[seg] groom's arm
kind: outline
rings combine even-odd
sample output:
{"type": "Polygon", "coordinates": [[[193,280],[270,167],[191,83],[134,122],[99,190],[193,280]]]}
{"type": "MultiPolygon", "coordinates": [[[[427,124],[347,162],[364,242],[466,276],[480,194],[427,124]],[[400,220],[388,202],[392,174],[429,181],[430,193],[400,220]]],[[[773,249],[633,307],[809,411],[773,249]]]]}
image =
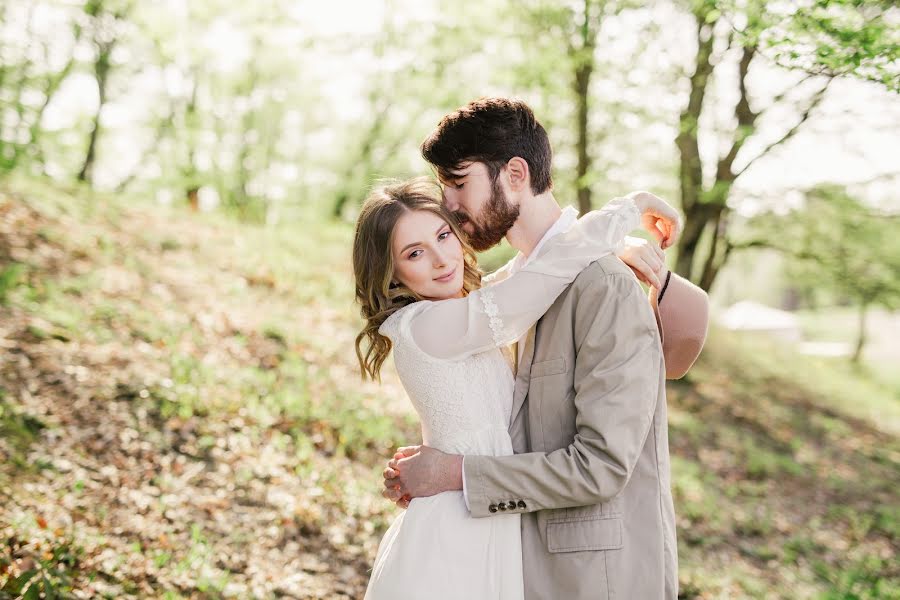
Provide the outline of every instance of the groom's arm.
{"type": "Polygon", "coordinates": [[[661,363],[661,350],[655,320],[639,285],[629,274],[606,271],[596,263],[587,268],[573,285],[578,296],[575,302],[576,360],[575,369],[576,437],[568,447],[548,453],[531,453],[500,457],[466,456],[464,473],[460,456],[448,455],[427,447],[414,448],[419,452],[398,461],[392,461],[385,473],[385,497],[396,501],[403,493],[415,497],[462,489],[464,476],[468,502],[472,516],[481,517],[493,514],[489,507],[515,500],[519,512],[593,504],[606,501],[618,494],[628,481],[648,434],[657,402],[661,363]]]}
{"type": "Polygon", "coordinates": [[[638,460],[651,427],[658,397],[662,362],[657,324],[640,287],[631,275],[614,271],[608,272],[595,263],[575,282],[574,324],[576,352],[575,373],[576,436],[569,446],[552,452],[496,457],[466,456],[464,473],[471,514],[477,517],[491,515],[490,506],[509,499],[522,500],[527,511],[594,504],[610,500],[625,487],[638,460]]]}

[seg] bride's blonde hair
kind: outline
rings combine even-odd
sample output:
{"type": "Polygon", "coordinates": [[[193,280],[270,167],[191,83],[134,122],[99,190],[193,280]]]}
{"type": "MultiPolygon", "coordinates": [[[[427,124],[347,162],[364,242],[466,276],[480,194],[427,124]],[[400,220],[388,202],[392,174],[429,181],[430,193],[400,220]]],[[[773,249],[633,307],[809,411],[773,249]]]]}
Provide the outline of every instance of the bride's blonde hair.
{"type": "Polygon", "coordinates": [[[452,214],[442,205],[440,189],[437,183],[427,178],[417,178],[412,180],[387,182],[372,191],[363,204],[356,226],[353,247],[353,260],[356,299],[360,306],[365,325],[356,338],[355,348],[363,379],[380,380],[380,370],[392,347],[390,340],[377,331],[389,316],[401,308],[422,298],[402,284],[391,284],[394,273],[392,242],[396,223],[402,215],[410,211],[424,210],[436,214],[448,224],[461,243],[464,257],[463,293],[467,294],[480,287],[482,274],[477,265],[477,258],[452,214]]]}

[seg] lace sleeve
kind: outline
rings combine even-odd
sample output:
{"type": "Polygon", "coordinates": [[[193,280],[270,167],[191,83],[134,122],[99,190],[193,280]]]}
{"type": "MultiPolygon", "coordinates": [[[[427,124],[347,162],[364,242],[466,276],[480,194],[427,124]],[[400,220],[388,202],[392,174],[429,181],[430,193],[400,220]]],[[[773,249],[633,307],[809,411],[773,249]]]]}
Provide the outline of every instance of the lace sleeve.
{"type": "Polygon", "coordinates": [[[511,270],[518,257],[514,257],[505,264],[492,273],[485,275],[482,279],[482,284],[486,286],[494,284],[504,280],[510,276],[511,270]]]}
{"type": "Polygon", "coordinates": [[[540,254],[519,271],[503,280],[475,291],[464,298],[433,302],[415,315],[410,324],[411,334],[420,350],[436,358],[458,360],[479,352],[511,343],[531,327],[584,268],[597,259],[614,251],[625,235],[639,225],[640,212],[630,199],[617,198],[598,211],[593,211],[580,219],[567,231],[548,240],[540,254]]]}

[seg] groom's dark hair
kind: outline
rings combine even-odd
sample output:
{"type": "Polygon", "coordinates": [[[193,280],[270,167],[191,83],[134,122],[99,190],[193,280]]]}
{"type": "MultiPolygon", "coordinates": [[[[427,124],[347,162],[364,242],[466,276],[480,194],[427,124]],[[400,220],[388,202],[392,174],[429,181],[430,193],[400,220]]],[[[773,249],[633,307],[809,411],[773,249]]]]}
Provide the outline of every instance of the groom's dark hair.
{"type": "Polygon", "coordinates": [[[518,156],[528,163],[530,174],[530,186],[533,193],[540,194],[552,188],[551,167],[552,152],[546,131],[536,118],[533,112],[524,102],[505,98],[479,98],[445,116],[423,143],[421,148],[423,157],[436,168],[441,179],[453,180],[464,162],[472,161],[485,163],[493,180],[510,159],[518,156]]]}

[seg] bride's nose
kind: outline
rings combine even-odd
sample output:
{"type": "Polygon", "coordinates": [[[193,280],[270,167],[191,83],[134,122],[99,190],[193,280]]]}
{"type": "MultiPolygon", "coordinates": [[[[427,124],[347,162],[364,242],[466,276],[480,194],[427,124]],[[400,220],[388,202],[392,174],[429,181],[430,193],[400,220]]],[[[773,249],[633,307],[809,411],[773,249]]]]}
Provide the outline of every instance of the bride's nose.
{"type": "Polygon", "coordinates": [[[433,254],[433,267],[438,268],[445,266],[448,263],[444,254],[441,250],[435,250],[433,254]]]}

